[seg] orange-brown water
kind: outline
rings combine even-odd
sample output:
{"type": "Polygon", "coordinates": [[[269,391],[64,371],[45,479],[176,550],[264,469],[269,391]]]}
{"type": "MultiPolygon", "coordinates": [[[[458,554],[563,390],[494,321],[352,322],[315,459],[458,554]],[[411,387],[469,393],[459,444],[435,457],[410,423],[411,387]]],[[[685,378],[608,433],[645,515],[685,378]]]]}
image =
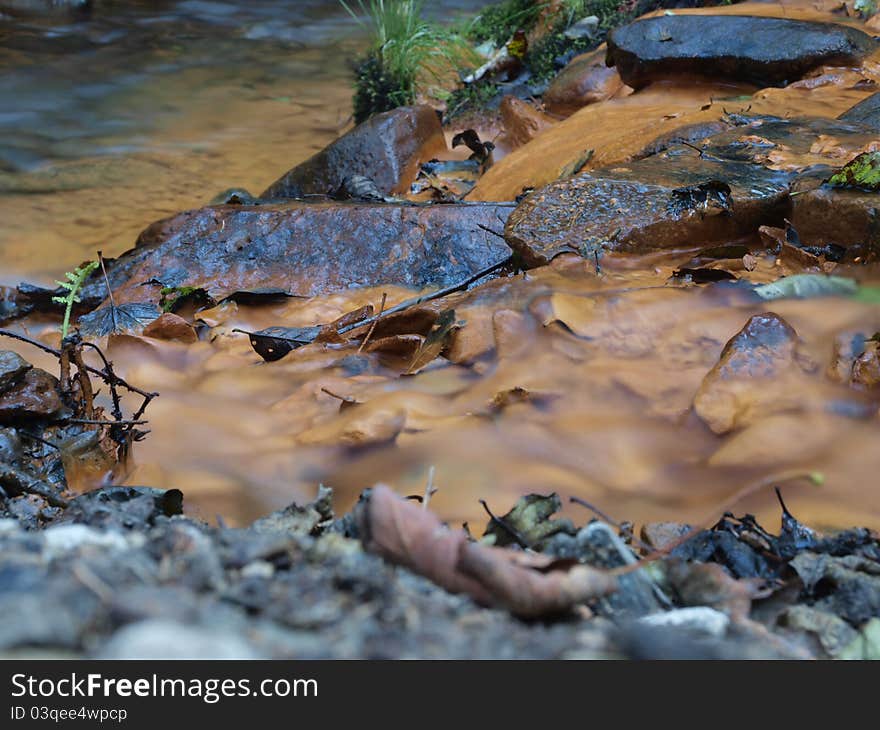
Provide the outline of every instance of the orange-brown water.
{"type": "MultiPolygon", "coordinates": [[[[585,498],[621,520],[697,519],[743,487],[772,475],[821,472],[825,484],[791,486],[786,499],[795,514],[817,526],[863,524],[880,528],[880,422],[846,415],[865,398],[825,377],[835,335],[847,330],[880,331],[880,308],[846,299],[787,300],[761,306],[727,294],[665,285],[673,269],[687,254],[608,261],[600,278],[591,263],[564,257],[551,266],[494,282],[447,302],[465,322],[450,362],[441,358],[415,377],[379,367],[363,375],[348,375],[335,363],[358,347],[308,346],[275,363],[264,364],[235,329],[319,324],[389,294],[389,306],[413,294],[384,286],[258,308],[227,304],[200,317],[208,325],[199,344],[185,346],[153,341],[111,348],[112,358],[131,382],[163,393],[148,410],[152,434],[137,447],[128,483],[181,488],[196,513],[238,522],[313,494],[320,481],[336,489],[339,509],[345,509],[363,488],[382,480],[404,493],[422,493],[430,466],[439,491],[431,502],[448,520],[482,522],[481,497],[503,512],[520,493],[553,491],[585,498]],[[728,341],[752,315],[770,309],[786,319],[803,339],[803,357],[816,367],[801,376],[802,401],[789,412],[767,416],[733,435],[716,436],[690,411],[694,393],[728,341]],[[355,399],[362,404],[346,410],[322,389],[355,399]],[[587,293],[640,287],[644,290],[591,298],[587,293]]],[[[232,184],[258,192],[288,167],[332,139],[345,124],[350,103],[342,49],[334,55],[313,47],[300,50],[312,73],[283,78],[233,65],[220,76],[203,68],[176,75],[145,101],[140,91],[131,95],[135,107],[170,104],[177,112],[159,121],[137,153],[80,159],[25,171],[35,191],[49,178],[57,183],[51,191],[0,196],[2,280],[52,277],[101,248],[119,253],[151,220],[203,202],[232,184]],[[96,182],[70,191],[63,184],[68,165],[96,182]]],[[[869,93],[850,89],[858,78],[873,78],[874,65],[864,69],[829,72],[826,83],[769,91],[698,86],[647,90],[604,109],[584,110],[578,125],[601,141],[617,134],[618,147],[595,144],[607,163],[621,159],[669,128],[706,116],[705,100],[722,96],[765,113],[835,115],[869,93]]],[[[766,489],[737,505],[772,525],[779,516],[772,494],[766,489]]],[[[783,273],[770,257],[745,278],[766,282],[783,273]]],[[[24,346],[16,349],[51,371],[56,365],[24,346]]],[[[861,269],[853,273],[866,281],[877,280],[877,271],[861,269]]],[[[809,4],[785,6],[813,18],[809,4]]],[[[40,336],[58,338],[52,327],[40,336]]]]}

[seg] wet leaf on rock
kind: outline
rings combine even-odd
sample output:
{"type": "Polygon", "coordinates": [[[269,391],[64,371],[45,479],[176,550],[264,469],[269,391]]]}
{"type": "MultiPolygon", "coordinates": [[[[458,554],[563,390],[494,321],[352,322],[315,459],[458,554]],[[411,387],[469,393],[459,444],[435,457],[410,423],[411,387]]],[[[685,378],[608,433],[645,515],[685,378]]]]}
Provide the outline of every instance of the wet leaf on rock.
{"type": "Polygon", "coordinates": [[[155,304],[143,302],[133,302],[120,305],[109,304],[80,317],[78,323],[80,331],[84,336],[99,337],[111,334],[139,333],[145,327],[159,317],[162,313],[155,304]]]}
{"type": "Polygon", "coordinates": [[[850,188],[857,188],[875,191],[880,190],[880,152],[875,151],[862,153],[849,162],[839,171],[829,178],[828,183],[834,186],[850,188]]]}
{"type": "Polygon", "coordinates": [[[764,300],[773,300],[787,298],[809,298],[831,296],[852,296],[857,294],[859,287],[853,279],[817,274],[799,274],[787,277],[774,282],[755,287],[754,292],[764,300]]]}

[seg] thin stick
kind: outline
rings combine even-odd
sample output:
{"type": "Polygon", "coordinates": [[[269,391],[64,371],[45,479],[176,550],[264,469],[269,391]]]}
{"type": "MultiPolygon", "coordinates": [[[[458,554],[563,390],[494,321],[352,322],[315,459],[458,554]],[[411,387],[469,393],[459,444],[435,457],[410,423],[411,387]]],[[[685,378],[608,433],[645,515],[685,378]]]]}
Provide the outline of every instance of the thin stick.
{"type": "Polygon", "coordinates": [[[106,270],[104,258],[101,251],[97,251],[97,254],[107,288],[108,296],[110,303],[113,328],[113,332],[117,332],[116,308],[108,275],[106,270]]]}
{"type": "Polygon", "coordinates": [[[434,487],[435,466],[431,465],[428,470],[428,475],[424,495],[422,502],[422,508],[427,511],[431,497],[439,490],[434,487]]]}
{"type": "Polygon", "coordinates": [[[370,339],[379,321],[384,311],[387,299],[387,293],[383,293],[377,319],[372,324],[366,336],[361,343],[356,354],[360,354],[370,339]]]}
{"type": "Polygon", "coordinates": [[[149,423],[149,421],[143,420],[108,420],[86,419],[70,418],[72,419],[65,419],[65,422],[75,424],[91,425],[112,426],[129,425],[127,426],[141,425],[145,425],[149,423]]]}
{"type": "Polygon", "coordinates": [[[492,522],[500,527],[506,532],[524,549],[531,549],[530,542],[505,520],[494,515],[487,503],[485,499],[480,499],[479,502],[489,516],[492,522]]]}

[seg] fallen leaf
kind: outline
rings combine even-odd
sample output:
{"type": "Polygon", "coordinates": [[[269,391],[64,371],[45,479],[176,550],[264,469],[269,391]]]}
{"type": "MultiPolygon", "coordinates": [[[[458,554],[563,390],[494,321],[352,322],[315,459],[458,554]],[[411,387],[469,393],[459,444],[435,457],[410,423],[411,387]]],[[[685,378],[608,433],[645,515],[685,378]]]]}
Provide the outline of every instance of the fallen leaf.
{"type": "Polygon", "coordinates": [[[618,580],[609,573],[586,566],[549,557],[469,542],[465,531],[449,529],[431,512],[398,496],[387,486],[377,485],[359,508],[358,520],[362,539],[366,549],[393,563],[407,567],[452,592],[468,594],[479,603],[504,607],[516,615],[527,618],[563,613],[578,605],[598,598],[616,590],[618,580]]]}
{"type": "Polygon", "coordinates": [[[811,298],[829,296],[852,296],[858,292],[858,286],[855,281],[849,278],[830,276],[819,274],[799,274],[783,278],[771,283],[755,287],[754,292],[764,300],[773,300],[785,298],[811,298]]]}

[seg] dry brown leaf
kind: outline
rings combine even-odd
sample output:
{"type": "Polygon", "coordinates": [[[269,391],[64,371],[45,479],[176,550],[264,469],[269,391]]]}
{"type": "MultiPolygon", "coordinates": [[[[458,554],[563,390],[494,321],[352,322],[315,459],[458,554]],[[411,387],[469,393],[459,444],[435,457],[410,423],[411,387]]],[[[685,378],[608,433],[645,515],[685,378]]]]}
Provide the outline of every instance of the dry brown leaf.
{"type": "Polygon", "coordinates": [[[449,529],[431,512],[401,498],[385,485],[377,485],[359,515],[365,548],[394,563],[405,566],[452,592],[466,593],[482,604],[502,606],[521,617],[536,617],[561,613],[587,601],[593,600],[616,590],[617,580],[610,573],[567,561],[560,561],[548,556],[527,553],[470,542],[464,532],[449,529]]]}
{"type": "Polygon", "coordinates": [[[187,321],[178,315],[166,312],[148,325],[143,332],[143,336],[162,340],[180,342],[188,345],[196,342],[198,338],[194,329],[187,321]]]}

